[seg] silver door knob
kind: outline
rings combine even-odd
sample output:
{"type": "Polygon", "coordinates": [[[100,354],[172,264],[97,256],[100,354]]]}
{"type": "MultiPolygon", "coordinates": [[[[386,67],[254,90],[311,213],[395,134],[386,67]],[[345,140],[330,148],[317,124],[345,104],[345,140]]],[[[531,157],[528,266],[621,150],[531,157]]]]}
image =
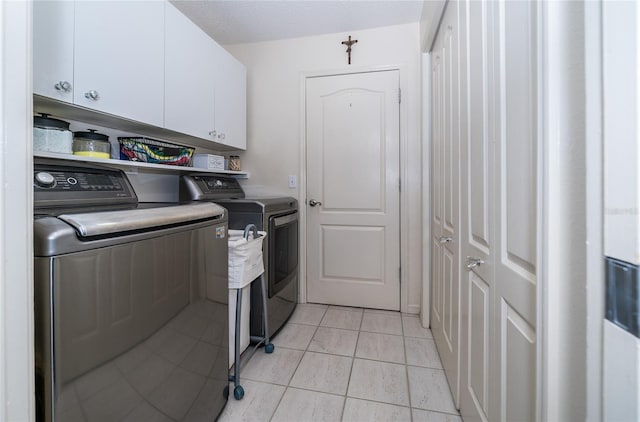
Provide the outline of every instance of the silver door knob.
{"type": "Polygon", "coordinates": [[[322,205],[322,203],[313,199],[312,199],[310,200],[309,201],[309,205],[312,207],[314,207],[318,205],[322,205]]]}
{"type": "Polygon", "coordinates": [[[447,237],[443,236],[439,238],[439,242],[442,244],[443,244],[447,243],[452,242],[453,239],[451,237],[447,237]]]}
{"type": "Polygon", "coordinates": [[[470,270],[481,265],[485,263],[482,259],[471,257],[467,257],[466,266],[467,269],[470,270]]]}
{"type": "Polygon", "coordinates": [[[54,85],[55,89],[59,91],[68,92],[70,92],[72,87],[71,83],[67,81],[60,81],[54,85]]]}
{"type": "Polygon", "coordinates": [[[99,99],[100,98],[99,93],[95,90],[90,90],[90,91],[85,93],[84,96],[88,99],[94,100],[94,101],[99,99]]]}

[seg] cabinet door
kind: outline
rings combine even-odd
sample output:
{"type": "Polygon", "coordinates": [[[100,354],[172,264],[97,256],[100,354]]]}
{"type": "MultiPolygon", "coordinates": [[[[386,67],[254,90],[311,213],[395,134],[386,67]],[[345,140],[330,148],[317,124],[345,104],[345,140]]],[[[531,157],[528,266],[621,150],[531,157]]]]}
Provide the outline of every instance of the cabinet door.
{"type": "Polygon", "coordinates": [[[73,99],[74,15],[74,3],[67,1],[35,1],[33,5],[33,87],[34,93],[59,100],[71,103],[73,99]]]}
{"type": "Polygon", "coordinates": [[[86,1],[77,1],[75,5],[75,40],[74,67],[75,75],[74,104],[161,127],[163,126],[164,88],[164,2],[86,1]]]}
{"type": "Polygon", "coordinates": [[[165,80],[165,128],[201,138],[214,140],[215,120],[215,71],[214,50],[215,42],[171,4],[166,3],[165,80]]]}
{"type": "Polygon", "coordinates": [[[216,78],[215,115],[217,138],[217,142],[240,149],[246,149],[246,67],[220,46],[216,44],[215,57],[216,78]]]}

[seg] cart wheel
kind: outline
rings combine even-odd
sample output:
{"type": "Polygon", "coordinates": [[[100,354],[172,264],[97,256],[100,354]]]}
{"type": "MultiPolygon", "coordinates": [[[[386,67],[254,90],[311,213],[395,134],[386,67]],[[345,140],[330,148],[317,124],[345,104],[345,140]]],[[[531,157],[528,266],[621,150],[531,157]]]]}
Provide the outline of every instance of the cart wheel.
{"type": "Polygon", "coordinates": [[[271,343],[269,343],[265,345],[265,353],[269,354],[273,353],[275,346],[271,343]]]}
{"type": "Polygon", "coordinates": [[[234,398],[237,400],[241,400],[244,396],[244,390],[242,386],[239,385],[234,388],[234,398]]]}
{"type": "Polygon", "coordinates": [[[225,400],[227,400],[229,395],[229,387],[228,385],[224,387],[223,392],[223,396],[225,400]]]}

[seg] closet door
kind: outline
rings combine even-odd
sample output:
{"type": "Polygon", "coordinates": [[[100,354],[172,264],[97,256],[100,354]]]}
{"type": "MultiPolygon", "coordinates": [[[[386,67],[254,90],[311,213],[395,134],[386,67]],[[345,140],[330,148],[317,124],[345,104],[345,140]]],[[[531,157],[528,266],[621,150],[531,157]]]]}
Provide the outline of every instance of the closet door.
{"type": "Polygon", "coordinates": [[[536,313],[538,190],[538,50],[538,6],[535,2],[467,1],[463,6],[468,12],[468,105],[466,118],[469,125],[468,136],[463,139],[461,151],[462,181],[462,254],[467,258],[462,267],[461,358],[461,414],[465,420],[515,421],[536,419],[536,313]]]}
{"type": "Polygon", "coordinates": [[[466,65],[465,71],[468,81],[465,119],[467,123],[468,131],[463,138],[461,149],[462,199],[461,203],[462,217],[462,255],[466,258],[461,264],[461,393],[460,410],[465,421],[490,420],[490,403],[493,394],[491,380],[494,373],[491,347],[492,323],[492,295],[495,288],[493,262],[495,254],[494,220],[495,198],[494,185],[496,165],[495,150],[494,98],[492,94],[495,84],[492,78],[492,16],[493,2],[466,1],[460,5],[468,14],[466,65]]]}
{"type": "Polygon", "coordinates": [[[496,409],[490,419],[498,421],[536,420],[536,306],[537,258],[538,183],[537,158],[539,129],[538,106],[538,41],[537,32],[539,3],[535,2],[517,2],[505,1],[497,4],[496,17],[497,53],[494,62],[497,66],[495,73],[499,84],[493,88],[498,94],[495,111],[498,129],[495,135],[497,160],[494,211],[496,225],[494,267],[495,289],[493,301],[493,324],[495,328],[491,346],[496,368],[491,378],[495,381],[496,409]]]}
{"type": "Polygon", "coordinates": [[[433,52],[434,59],[432,71],[433,113],[434,130],[433,135],[433,161],[432,212],[433,253],[432,266],[432,330],[454,400],[458,404],[459,368],[459,302],[460,298],[459,279],[460,256],[459,227],[460,214],[459,193],[459,147],[461,131],[460,106],[459,50],[458,19],[458,3],[449,2],[433,52]]]}

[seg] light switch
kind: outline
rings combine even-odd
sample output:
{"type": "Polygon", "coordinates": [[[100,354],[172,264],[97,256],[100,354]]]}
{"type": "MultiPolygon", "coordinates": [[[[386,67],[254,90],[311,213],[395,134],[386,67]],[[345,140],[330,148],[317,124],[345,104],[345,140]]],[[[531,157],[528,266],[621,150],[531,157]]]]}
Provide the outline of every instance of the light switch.
{"type": "Polygon", "coordinates": [[[288,178],[288,185],[290,189],[294,189],[297,188],[297,176],[295,175],[289,175],[288,178]]]}

